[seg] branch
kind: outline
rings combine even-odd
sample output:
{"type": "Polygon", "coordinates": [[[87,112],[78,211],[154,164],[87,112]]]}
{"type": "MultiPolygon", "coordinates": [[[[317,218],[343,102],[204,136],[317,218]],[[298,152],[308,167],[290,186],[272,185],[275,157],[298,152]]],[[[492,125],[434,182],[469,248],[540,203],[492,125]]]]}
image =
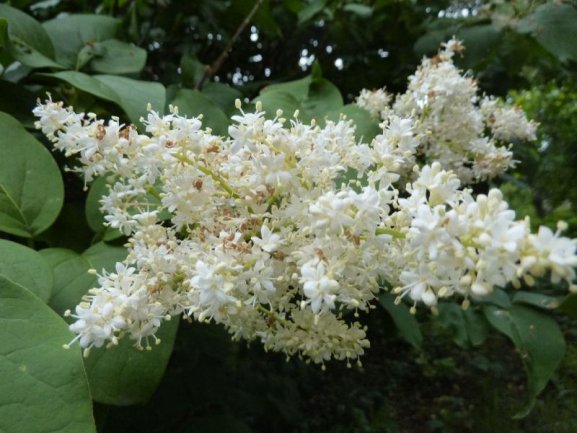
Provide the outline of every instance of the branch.
{"type": "Polygon", "coordinates": [[[214,63],[205,66],[204,73],[203,75],[195,87],[196,90],[200,90],[205,82],[211,78],[220,68],[226,59],[227,59],[232,48],[242,33],[248,25],[260,7],[264,0],[257,0],[249,13],[241,23],[232,37],[224,49],[214,63]]]}

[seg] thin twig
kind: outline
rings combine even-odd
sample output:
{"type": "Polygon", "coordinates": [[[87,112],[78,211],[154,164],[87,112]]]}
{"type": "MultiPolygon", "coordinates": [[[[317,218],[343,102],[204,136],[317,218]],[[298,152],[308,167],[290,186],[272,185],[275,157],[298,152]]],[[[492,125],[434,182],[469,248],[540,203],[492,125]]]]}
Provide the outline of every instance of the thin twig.
{"type": "Polygon", "coordinates": [[[215,62],[210,65],[205,65],[204,74],[195,87],[196,90],[200,90],[205,82],[213,76],[217,72],[228,57],[233,46],[256,13],[264,0],[257,0],[251,10],[239,26],[230,40],[215,62]]]}

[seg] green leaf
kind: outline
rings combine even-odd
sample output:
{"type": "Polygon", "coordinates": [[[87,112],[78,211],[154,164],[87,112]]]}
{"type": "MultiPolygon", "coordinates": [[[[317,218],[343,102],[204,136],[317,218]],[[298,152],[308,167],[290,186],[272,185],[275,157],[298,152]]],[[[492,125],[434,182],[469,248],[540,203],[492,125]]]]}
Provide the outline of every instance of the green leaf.
{"type": "Polygon", "coordinates": [[[95,55],[90,63],[90,67],[93,71],[108,74],[121,74],[138,73],[143,69],[146,63],[147,53],[143,49],[127,43],[119,41],[115,39],[112,39],[98,43],[98,48],[102,50],[101,54],[95,55]]]}
{"type": "Polygon", "coordinates": [[[312,76],[307,76],[301,79],[287,82],[283,83],[272,84],[265,87],[260,91],[260,96],[262,96],[266,93],[273,92],[279,92],[279,91],[291,94],[299,103],[307,97],[312,80],[312,76]]]}
{"type": "Polygon", "coordinates": [[[338,109],[330,111],[326,114],[325,118],[337,122],[343,114],[346,118],[352,120],[355,127],[355,135],[357,140],[361,140],[366,143],[370,143],[372,139],[382,132],[378,122],[374,119],[372,117],[369,112],[362,108],[352,104],[348,104],[338,109]]]}
{"type": "Polygon", "coordinates": [[[118,103],[119,97],[110,87],[93,77],[84,73],[73,71],[61,71],[63,72],[38,74],[38,75],[61,80],[80,90],[105,100],[118,103]]]}
{"type": "Polygon", "coordinates": [[[147,116],[147,107],[150,102],[152,108],[162,114],[165,105],[166,91],[163,85],[157,82],[141,81],[119,76],[109,75],[97,75],[93,77],[103,84],[114,91],[118,97],[117,103],[123,108],[131,122],[136,125],[141,125],[140,118],[147,116]]]}
{"type": "Polygon", "coordinates": [[[386,310],[395,324],[399,332],[399,335],[416,349],[420,351],[423,338],[416,318],[410,314],[408,307],[404,304],[394,305],[395,296],[387,293],[380,296],[379,301],[380,305],[386,310]]]}
{"type": "Polygon", "coordinates": [[[268,118],[274,118],[278,109],[282,110],[284,116],[291,117],[295,111],[300,109],[301,106],[298,100],[290,93],[283,91],[275,91],[273,92],[264,92],[255,98],[255,102],[261,101],[263,110],[265,111],[268,118]]]}
{"type": "Polygon", "coordinates": [[[54,276],[54,285],[49,304],[58,314],[62,316],[66,310],[75,308],[74,307],[86,292],[90,288],[96,283],[96,279],[94,275],[88,273],[90,266],[88,260],[72,250],[61,248],[48,248],[39,252],[46,261],[51,266],[54,276]]]}
{"type": "Polygon", "coordinates": [[[506,309],[510,308],[512,304],[509,295],[504,290],[496,288],[490,294],[483,296],[475,297],[475,301],[480,303],[487,304],[491,304],[506,309]]]}
{"type": "Polygon", "coordinates": [[[466,48],[464,56],[458,59],[459,64],[461,64],[465,67],[473,67],[482,61],[486,61],[491,50],[495,48],[501,39],[501,33],[496,27],[491,24],[483,24],[481,25],[476,25],[459,29],[456,33],[456,37],[461,40],[466,48]]]}
{"type": "Polygon", "coordinates": [[[46,229],[55,221],[62,206],[64,194],[63,181],[59,170],[54,160],[46,148],[24,129],[16,119],[4,113],[0,113],[0,129],[2,133],[0,137],[0,177],[0,230],[18,236],[32,238],[46,229]]]}
{"type": "Polygon", "coordinates": [[[465,310],[458,305],[451,303],[440,303],[438,306],[439,314],[436,318],[443,327],[451,331],[453,340],[459,347],[468,348],[481,345],[486,339],[488,335],[487,322],[480,313],[472,308],[465,310]]]}
{"type": "Polygon", "coordinates": [[[162,112],[165,104],[165,99],[166,91],[163,85],[159,83],[136,80],[124,77],[109,75],[99,75],[91,76],[80,72],[72,71],[65,71],[61,72],[48,74],[38,74],[44,76],[59,79],[83,91],[102,99],[114,102],[120,106],[133,124],[142,126],[140,122],[140,117],[146,117],[148,103],[152,104],[153,109],[162,112]]]}
{"type": "Polygon", "coordinates": [[[28,289],[46,303],[50,297],[54,281],[52,270],[49,265],[45,260],[37,251],[14,242],[0,239],[0,276],[5,278],[28,289]]]}
{"type": "Polygon", "coordinates": [[[100,210],[100,200],[104,194],[108,193],[107,181],[106,177],[99,177],[91,184],[89,190],[86,201],[85,208],[86,217],[88,224],[93,231],[97,233],[103,232],[106,228],[104,225],[105,220],[104,216],[100,210]]]}
{"type": "Polygon", "coordinates": [[[24,64],[31,67],[36,68],[48,67],[61,68],[59,64],[54,61],[55,52],[49,36],[43,27],[32,17],[16,9],[6,5],[0,5],[0,18],[4,18],[8,21],[7,38],[4,32],[3,42],[15,59],[24,64]]]}
{"type": "Polygon", "coordinates": [[[120,24],[120,20],[108,16],[100,15],[76,14],[63,15],[43,23],[44,28],[54,43],[56,50],[56,58],[58,62],[70,68],[77,68],[78,63],[78,54],[83,48],[115,37],[120,24]]]}
{"type": "Polygon", "coordinates": [[[493,327],[510,338],[519,352],[526,369],[528,380],[528,400],[524,407],[514,417],[521,418],[527,415],[535,404],[536,398],[545,387],[552,375],[563,359],[565,352],[565,341],[557,323],[549,316],[530,308],[518,305],[513,305],[510,310],[506,310],[491,306],[484,307],[484,312],[487,319],[493,327]]]}
{"type": "Polygon", "coordinates": [[[125,259],[127,253],[125,248],[110,246],[104,243],[97,243],[82,254],[77,253],[71,250],[59,248],[50,248],[39,251],[51,267],[54,275],[54,286],[49,304],[56,312],[62,315],[68,309],[73,310],[87,292],[97,284],[97,277],[87,271],[94,268],[99,274],[104,270],[113,272],[116,263],[125,259]]]}
{"type": "Polygon", "coordinates": [[[65,322],[40,300],[21,286],[0,275],[0,390],[0,431],[4,432],[65,433],[96,433],[93,419],[90,394],[79,350],[64,350],[61,346],[72,338],[65,322]]]}
{"type": "Polygon", "coordinates": [[[534,13],[521,20],[517,25],[517,30],[524,33],[528,32],[547,50],[556,56],[560,61],[577,60],[577,24],[577,8],[567,3],[555,2],[547,2],[537,8],[534,13]]]}
{"type": "Polygon", "coordinates": [[[206,96],[219,106],[225,113],[229,117],[238,112],[235,106],[235,100],[243,97],[242,93],[236,89],[228,85],[220,83],[209,82],[202,87],[202,94],[206,96]]]}
{"type": "Polygon", "coordinates": [[[562,302],[559,308],[565,314],[574,319],[577,319],[577,294],[568,294],[562,302]]]}
{"type": "Polygon", "coordinates": [[[185,87],[194,88],[201,79],[204,74],[206,66],[198,60],[196,56],[191,54],[187,54],[182,56],[180,63],[182,85],[183,84],[185,87]]]}
{"type": "MultiPolygon", "coordinates": [[[[134,342],[125,336],[118,346],[110,348],[92,349],[85,362],[93,398],[98,402],[117,405],[126,405],[146,402],[160,382],[171,354],[178,326],[178,317],[162,325],[157,335],[163,342],[158,346],[154,347],[152,351],[140,351],[134,348],[134,342]]],[[[114,271],[116,263],[125,259],[127,252],[125,248],[111,246],[104,243],[97,243],[80,255],[70,250],[56,248],[46,249],[40,252],[53,268],[55,280],[53,296],[50,300],[50,306],[61,315],[68,309],[74,309],[89,289],[97,286],[97,280],[95,275],[88,273],[88,269],[95,269],[98,273],[114,271]]]]}
{"type": "Polygon", "coordinates": [[[552,310],[558,308],[561,304],[561,298],[555,297],[533,292],[517,291],[513,297],[512,302],[518,304],[525,304],[533,306],[539,308],[548,310],[552,310]]]}
{"type": "Polygon", "coordinates": [[[336,86],[327,80],[322,78],[311,81],[308,95],[302,102],[302,111],[308,116],[312,118],[321,118],[329,112],[341,108],[343,105],[343,99],[340,92],[336,86]]]}
{"type": "Polygon", "coordinates": [[[101,403],[121,406],[144,403],[150,398],[162,379],[172,352],[180,319],[176,317],[162,325],[157,334],[161,341],[159,345],[154,347],[149,351],[137,350],[134,346],[134,342],[127,337],[123,338],[117,347],[92,349],[89,357],[84,359],[92,393],[93,399],[101,403]]]}
{"type": "Polygon", "coordinates": [[[320,77],[320,68],[315,68],[314,74],[299,80],[271,85],[262,89],[260,94],[254,101],[261,100],[264,109],[269,117],[274,117],[275,113],[278,108],[282,109],[285,116],[291,116],[297,108],[300,112],[300,119],[306,122],[313,118],[321,120],[325,115],[342,107],[343,105],[343,100],[339,90],[334,85],[324,78],[320,77]]]}
{"type": "Polygon", "coordinates": [[[191,117],[195,117],[202,115],[202,120],[203,127],[208,127],[212,129],[214,134],[224,136],[228,136],[228,131],[229,119],[219,106],[202,93],[195,90],[183,89],[179,89],[171,103],[173,106],[178,107],[179,114],[191,117]]]}
{"type": "Polygon", "coordinates": [[[102,235],[102,239],[106,241],[110,241],[124,236],[123,233],[116,229],[104,225],[105,221],[104,215],[100,210],[100,200],[104,194],[108,193],[108,183],[106,177],[99,177],[91,184],[85,204],[85,213],[87,222],[90,228],[96,233],[102,235]]]}

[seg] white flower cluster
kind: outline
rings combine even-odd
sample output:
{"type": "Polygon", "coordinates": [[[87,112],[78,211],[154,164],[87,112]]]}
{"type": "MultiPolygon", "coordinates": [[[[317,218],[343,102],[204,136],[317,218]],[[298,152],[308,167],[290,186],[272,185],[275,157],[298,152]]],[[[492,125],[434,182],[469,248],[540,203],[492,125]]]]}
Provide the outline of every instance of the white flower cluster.
{"type": "Polygon", "coordinates": [[[426,162],[439,161],[445,169],[453,170],[464,183],[471,183],[495,177],[514,165],[513,155],[508,146],[512,141],[535,141],[536,123],[527,120],[523,111],[517,107],[511,106],[490,97],[479,97],[477,84],[474,78],[462,73],[453,63],[455,53],[463,52],[464,48],[459,41],[453,39],[443,45],[443,49],[434,58],[424,58],[415,74],[410,76],[407,91],[394,98],[382,89],[371,91],[363,90],[355,102],[376,117],[385,120],[393,113],[402,117],[413,117],[415,126],[415,133],[419,142],[419,154],[424,156],[426,162]]]}
{"type": "Polygon", "coordinates": [[[353,123],[344,119],[320,126],[282,118],[266,119],[258,103],[256,112],[236,115],[225,139],[202,129],[200,119],[179,116],[176,109],[164,117],[149,110],[145,135],[113,119],[106,123],[91,114],[78,114],[50,100],[36,107],[37,125],[66,155],[76,155],[87,182],[97,175],[108,175],[111,186],[101,203],[109,225],[123,231],[129,238],[129,257],[111,273],[106,273],[70,315],[77,320],[71,326],[80,345],[87,349],[115,343],[124,335],[136,340],[139,347],[148,346],[162,322],[177,314],[224,324],[235,338],[259,339],[266,348],[304,357],[320,364],[330,358],[356,360],[369,345],[365,329],[356,319],[358,311],[368,311],[380,290],[391,287],[400,303],[404,296],[415,306],[419,301],[433,308],[439,298],[455,297],[466,302],[489,293],[494,287],[523,282],[532,286],[536,277],[549,276],[553,282],[565,281],[572,290],[577,263],[576,242],[546,228],[533,235],[526,220],[517,221],[498,190],[474,197],[454,173],[437,162],[418,168],[415,163],[419,149],[419,133],[411,119],[392,115],[383,123],[383,132],[369,144],[356,142],[353,123]],[[414,181],[399,190],[397,185],[403,171],[414,170],[414,181]]]}

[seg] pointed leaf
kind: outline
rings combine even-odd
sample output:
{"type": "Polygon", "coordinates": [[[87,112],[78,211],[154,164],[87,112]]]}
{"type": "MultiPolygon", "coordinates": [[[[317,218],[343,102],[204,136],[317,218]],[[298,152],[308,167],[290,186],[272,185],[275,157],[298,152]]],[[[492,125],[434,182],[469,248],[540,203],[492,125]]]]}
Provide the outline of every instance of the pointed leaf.
{"type": "Polygon", "coordinates": [[[219,106],[202,93],[195,90],[183,89],[179,89],[171,103],[171,104],[179,109],[179,114],[191,117],[195,117],[202,115],[202,121],[203,127],[208,127],[212,129],[214,134],[224,136],[228,136],[228,126],[230,122],[228,118],[219,106]]]}
{"type": "Polygon", "coordinates": [[[54,160],[46,148],[24,129],[16,119],[4,113],[0,113],[0,129],[2,133],[0,137],[0,177],[0,230],[12,234],[23,237],[34,237],[46,229],[55,221],[62,206],[64,193],[62,177],[54,160]]]}
{"type": "Polygon", "coordinates": [[[71,250],[60,248],[50,248],[39,251],[40,253],[52,268],[54,275],[54,288],[49,303],[52,308],[61,315],[68,309],[73,309],[87,292],[97,284],[97,279],[95,275],[89,273],[89,269],[95,269],[99,274],[104,270],[113,271],[116,263],[122,261],[126,256],[126,248],[110,246],[104,243],[97,243],[82,254],[77,253],[71,250]]]}
{"type": "Polygon", "coordinates": [[[539,308],[548,310],[552,310],[558,308],[561,304],[561,300],[560,298],[533,292],[517,291],[512,298],[512,302],[518,304],[525,304],[533,306],[539,308]]]}
{"type": "Polygon", "coordinates": [[[163,85],[157,82],[141,81],[119,76],[109,75],[97,75],[93,77],[114,91],[118,97],[117,103],[123,108],[132,123],[141,127],[140,118],[142,117],[146,118],[148,104],[150,103],[153,109],[162,113],[165,105],[166,91],[163,85]]]}
{"type": "Polygon", "coordinates": [[[138,73],[143,69],[146,63],[147,55],[146,51],[136,46],[115,39],[111,39],[97,44],[102,51],[100,55],[96,54],[90,63],[90,67],[93,71],[108,74],[121,74],[138,73]]]}
{"type": "Polygon", "coordinates": [[[4,37],[4,43],[8,48],[12,56],[17,60],[26,65],[34,68],[51,67],[61,68],[61,66],[54,61],[54,48],[50,39],[47,33],[40,23],[30,16],[19,10],[6,5],[0,5],[0,17],[5,18],[8,24],[7,34],[9,38],[4,37]]]}
{"type": "Polygon", "coordinates": [[[415,348],[420,351],[423,338],[416,318],[410,314],[408,307],[404,304],[394,305],[395,296],[387,293],[379,296],[379,303],[388,313],[398,329],[399,335],[415,348]]]}
{"type": "Polygon", "coordinates": [[[577,60],[577,27],[575,24],[577,21],[577,8],[571,4],[558,2],[547,2],[536,9],[534,13],[521,20],[517,25],[517,30],[521,32],[530,32],[540,44],[547,50],[556,56],[560,61],[573,60],[577,60]]]}
{"type": "Polygon", "coordinates": [[[79,349],[64,350],[61,345],[70,340],[72,336],[65,322],[40,300],[20,285],[0,276],[0,390],[0,432],[69,433],[96,433],[92,414],[91,399],[79,349]]]}
{"type": "Polygon", "coordinates": [[[54,280],[52,270],[47,262],[37,251],[14,242],[4,240],[0,240],[0,276],[8,279],[26,288],[39,297],[42,301],[47,302],[50,297],[54,280]]]}
{"type": "MultiPolygon", "coordinates": [[[[163,324],[157,336],[163,341],[151,351],[139,351],[134,347],[134,342],[127,337],[121,340],[119,345],[111,348],[92,349],[89,357],[85,359],[85,363],[91,388],[93,399],[102,403],[118,405],[126,405],[146,402],[160,383],[172,351],[179,320],[176,318],[163,324]]],[[[60,314],[78,304],[89,289],[97,286],[96,276],[88,273],[89,268],[95,269],[98,273],[114,271],[116,263],[125,259],[127,251],[123,248],[110,246],[104,243],[97,243],[80,255],[70,250],[60,249],[45,249],[40,252],[52,266],[55,277],[54,293],[49,304],[60,314]]]]}
{"type": "Polygon", "coordinates": [[[156,335],[161,341],[149,351],[137,350],[134,346],[134,342],[127,337],[121,340],[117,347],[93,349],[85,362],[92,393],[94,400],[102,403],[122,406],[146,402],[158,386],[163,376],[172,352],[179,323],[179,317],[174,317],[169,322],[164,322],[156,335]]]}
{"type": "Polygon", "coordinates": [[[56,59],[61,63],[69,68],[76,68],[78,53],[85,47],[103,41],[114,38],[121,21],[115,18],[103,15],[77,14],[69,14],[63,15],[43,23],[44,28],[54,43],[56,50],[56,59]]]}
{"type": "Polygon", "coordinates": [[[561,362],[565,353],[565,341],[557,323],[549,316],[533,309],[514,304],[509,311],[491,306],[484,307],[484,312],[487,319],[492,326],[512,340],[520,354],[526,369],[528,378],[528,403],[514,416],[521,419],[530,412],[539,394],[544,388],[554,372],[561,362]]]}

